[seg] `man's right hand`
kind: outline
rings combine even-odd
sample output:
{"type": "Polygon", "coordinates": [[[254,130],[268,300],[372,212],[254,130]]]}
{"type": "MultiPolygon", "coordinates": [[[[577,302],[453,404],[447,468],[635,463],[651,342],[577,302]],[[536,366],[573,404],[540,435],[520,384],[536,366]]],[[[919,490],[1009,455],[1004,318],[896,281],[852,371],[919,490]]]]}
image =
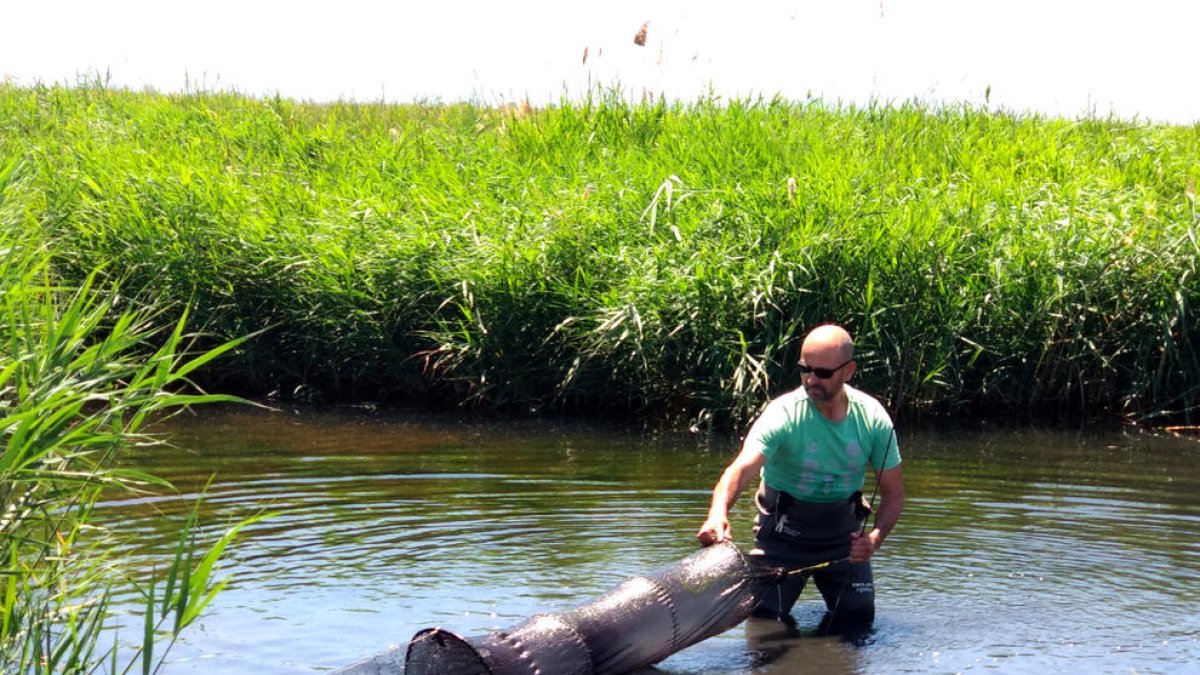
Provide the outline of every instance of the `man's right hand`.
{"type": "Polygon", "coordinates": [[[710,516],[697,532],[697,536],[702,546],[707,546],[732,539],[730,522],[727,517],[714,516],[710,516]]]}

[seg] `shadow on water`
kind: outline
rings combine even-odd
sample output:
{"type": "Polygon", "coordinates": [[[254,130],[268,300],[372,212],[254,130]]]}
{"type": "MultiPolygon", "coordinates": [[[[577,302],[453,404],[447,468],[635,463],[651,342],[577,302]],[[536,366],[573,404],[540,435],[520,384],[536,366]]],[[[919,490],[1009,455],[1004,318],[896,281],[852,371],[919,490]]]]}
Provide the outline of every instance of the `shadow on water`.
{"type": "MultiPolygon", "coordinates": [[[[695,550],[694,531],[704,516],[712,484],[736,449],[733,439],[638,435],[608,428],[531,423],[487,423],[435,417],[302,409],[274,412],[204,409],[167,427],[175,447],[141,448],[130,462],[174,481],[184,496],[112,499],[101,508],[132,536],[125,553],[142,564],[162,568],[192,498],[212,476],[202,535],[215,539],[232,521],[263,510],[279,514],[251,528],[221,568],[233,581],[197,626],[173,650],[168,672],[307,673],[333,670],[405,641],[422,628],[439,625],[467,636],[512,626],[533,614],[575,607],[631,577],[668,565],[695,550]]],[[[1178,672],[1200,661],[1200,620],[1195,610],[1200,574],[1200,449],[1194,441],[1144,435],[1006,431],[900,434],[909,496],[903,520],[875,561],[879,608],[876,634],[859,646],[813,635],[824,605],[807,591],[796,608],[797,630],[752,621],[664,660],[654,672],[673,674],[954,672],[980,668],[1029,673],[1074,669],[1111,672],[1178,672]]],[[[751,505],[743,498],[735,512],[735,537],[747,547],[751,505]]]]}

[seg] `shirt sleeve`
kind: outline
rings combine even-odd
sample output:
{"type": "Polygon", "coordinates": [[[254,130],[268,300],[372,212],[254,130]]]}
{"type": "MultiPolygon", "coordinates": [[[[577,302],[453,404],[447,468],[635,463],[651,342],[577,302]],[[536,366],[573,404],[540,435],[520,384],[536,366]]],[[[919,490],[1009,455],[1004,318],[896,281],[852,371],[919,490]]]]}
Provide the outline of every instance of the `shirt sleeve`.
{"type": "Polygon", "coordinates": [[[873,434],[872,450],[870,464],[877,470],[881,471],[893,468],[901,464],[901,458],[894,426],[885,413],[878,421],[873,434]]]}
{"type": "Polygon", "coordinates": [[[786,417],[784,409],[779,400],[771,402],[758,417],[751,426],[743,442],[743,449],[752,448],[765,456],[770,457],[778,447],[778,434],[786,417]]]}

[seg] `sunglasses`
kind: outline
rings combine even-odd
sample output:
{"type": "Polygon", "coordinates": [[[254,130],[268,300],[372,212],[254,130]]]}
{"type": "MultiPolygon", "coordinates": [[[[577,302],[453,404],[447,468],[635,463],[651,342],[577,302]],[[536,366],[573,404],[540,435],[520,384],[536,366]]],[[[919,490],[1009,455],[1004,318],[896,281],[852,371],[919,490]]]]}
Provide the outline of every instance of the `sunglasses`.
{"type": "Polygon", "coordinates": [[[803,363],[799,364],[799,370],[801,374],[814,374],[820,379],[828,379],[832,377],[834,373],[853,361],[853,359],[850,359],[836,367],[831,369],[811,367],[803,363]]]}

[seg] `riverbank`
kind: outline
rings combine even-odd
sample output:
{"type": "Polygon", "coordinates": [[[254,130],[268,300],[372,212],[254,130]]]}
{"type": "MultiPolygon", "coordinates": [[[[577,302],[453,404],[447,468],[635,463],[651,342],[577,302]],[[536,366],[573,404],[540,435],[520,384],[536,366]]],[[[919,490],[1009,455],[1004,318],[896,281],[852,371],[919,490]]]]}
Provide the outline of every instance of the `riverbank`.
{"type": "Polygon", "coordinates": [[[12,167],[1,194],[20,203],[65,281],[78,281],[97,268],[127,302],[191,308],[192,325],[216,343],[257,332],[237,353],[192,375],[212,391],[326,401],[364,400],[684,418],[723,426],[748,419],[767,397],[794,385],[797,342],[815,324],[833,320],[851,327],[859,343],[860,383],[902,417],[954,414],[1193,421],[1200,398],[1196,186],[1200,163],[1200,129],[1099,119],[1063,120],[910,104],[854,108],[807,101],[628,103],[600,92],[589,102],[540,109],[453,105],[308,104],[217,94],[171,96],[94,88],[0,88],[0,166],[12,167]]]}

